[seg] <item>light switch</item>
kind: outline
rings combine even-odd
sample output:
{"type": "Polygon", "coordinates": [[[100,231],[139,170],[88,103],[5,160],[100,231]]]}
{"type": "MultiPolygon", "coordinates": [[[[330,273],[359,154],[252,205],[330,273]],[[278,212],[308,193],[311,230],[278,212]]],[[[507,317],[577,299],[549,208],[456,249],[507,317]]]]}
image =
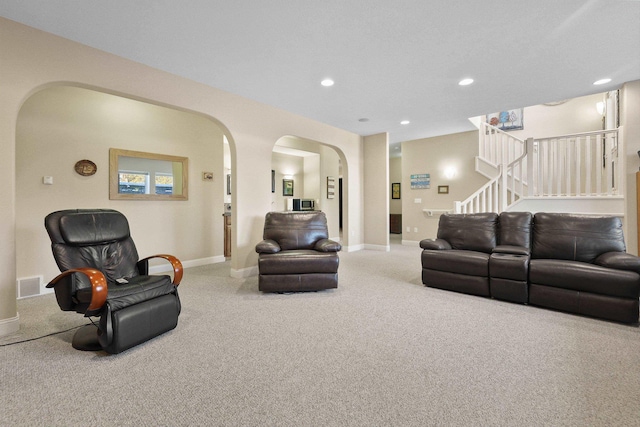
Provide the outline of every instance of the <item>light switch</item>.
{"type": "Polygon", "coordinates": [[[48,185],[53,185],[53,177],[51,176],[44,176],[43,179],[43,184],[48,185]]]}
{"type": "Polygon", "coordinates": [[[414,201],[414,203],[418,204],[421,203],[422,203],[422,202],[421,198],[415,198],[414,201]]]}

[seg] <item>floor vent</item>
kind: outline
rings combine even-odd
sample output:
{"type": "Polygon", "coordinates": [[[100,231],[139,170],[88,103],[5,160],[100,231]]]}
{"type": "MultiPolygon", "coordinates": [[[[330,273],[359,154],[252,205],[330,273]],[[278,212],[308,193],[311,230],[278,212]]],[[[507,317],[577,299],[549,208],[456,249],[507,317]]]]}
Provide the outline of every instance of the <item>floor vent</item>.
{"type": "Polygon", "coordinates": [[[21,278],[17,279],[17,299],[23,298],[40,295],[41,293],[41,284],[43,280],[43,276],[36,276],[32,277],[21,278]]]}

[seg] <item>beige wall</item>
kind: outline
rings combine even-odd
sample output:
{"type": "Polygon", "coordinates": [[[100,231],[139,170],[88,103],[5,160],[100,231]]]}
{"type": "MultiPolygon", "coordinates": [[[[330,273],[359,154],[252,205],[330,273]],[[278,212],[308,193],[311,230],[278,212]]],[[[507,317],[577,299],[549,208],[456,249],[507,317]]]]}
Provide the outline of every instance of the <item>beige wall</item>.
{"type": "Polygon", "coordinates": [[[364,203],[365,248],[389,251],[389,146],[387,133],[382,133],[365,137],[363,142],[364,162],[364,203]]]}
{"type": "Polygon", "coordinates": [[[640,170],[640,160],[637,153],[640,149],[640,80],[624,84],[620,91],[620,123],[622,127],[622,138],[625,149],[622,162],[625,166],[626,170],[625,218],[625,227],[626,231],[625,236],[628,251],[637,255],[640,251],[638,247],[638,222],[637,199],[636,173],[640,170]]]}
{"type": "MultiPolygon", "coordinates": [[[[402,157],[395,157],[390,159],[389,164],[389,187],[393,183],[401,183],[402,178],[402,157]]],[[[389,194],[390,206],[390,214],[402,214],[402,198],[404,189],[401,184],[401,199],[392,199],[391,193],[389,194]]],[[[389,190],[391,192],[391,186],[389,190]]]]}
{"type": "Polygon", "coordinates": [[[402,199],[403,231],[402,238],[404,243],[412,244],[426,238],[432,238],[436,236],[440,210],[452,210],[456,201],[464,200],[481,186],[488,181],[485,177],[476,172],[474,159],[478,152],[478,135],[477,131],[468,132],[417,140],[402,143],[402,199]],[[430,173],[430,189],[411,189],[410,175],[430,173]],[[444,175],[445,170],[450,167],[454,167],[457,171],[457,175],[451,179],[447,179],[444,175]],[[438,194],[438,185],[449,185],[449,194],[438,194]],[[433,216],[429,216],[423,212],[423,209],[435,210],[433,216]]]}
{"type": "Polygon", "coordinates": [[[304,166],[303,157],[290,155],[274,152],[272,155],[272,168],[275,172],[275,193],[272,193],[272,204],[271,211],[283,211],[287,209],[287,199],[299,198],[302,197],[304,186],[304,166]],[[286,179],[293,179],[294,183],[294,196],[283,196],[283,180],[285,176],[290,177],[286,179]]]}
{"type": "MultiPolygon", "coordinates": [[[[271,209],[271,192],[263,190],[270,185],[256,186],[256,182],[271,183],[271,154],[275,142],[284,135],[293,135],[332,146],[341,158],[345,188],[344,245],[347,251],[363,244],[362,138],[358,135],[305,118],[121,58],[0,18],[0,94],[0,148],[0,172],[3,184],[0,194],[3,201],[0,211],[3,219],[0,229],[3,238],[0,244],[0,335],[17,329],[18,320],[15,297],[16,261],[15,147],[17,118],[22,105],[33,94],[47,87],[61,84],[86,87],[180,110],[195,112],[218,122],[229,139],[232,162],[233,235],[231,269],[233,276],[240,277],[257,273],[256,243],[261,239],[265,213],[271,209]]],[[[179,228],[191,226],[176,219],[173,225],[179,228]]],[[[145,243],[138,238],[136,243],[144,247],[145,243]]]]}
{"type": "Polygon", "coordinates": [[[604,93],[575,98],[557,105],[538,105],[524,108],[523,117],[524,130],[509,131],[509,134],[517,138],[524,140],[530,137],[541,138],[602,130],[602,116],[597,112],[596,103],[604,100],[604,93]]]}
{"type": "Polygon", "coordinates": [[[54,86],[35,93],[24,104],[18,117],[16,141],[16,232],[17,278],[41,275],[48,281],[59,272],[51,255],[50,242],[43,226],[43,217],[56,210],[82,208],[111,208],[123,212],[128,218],[134,240],[141,257],[161,252],[174,254],[189,266],[223,261],[223,226],[222,222],[224,186],[222,180],[203,181],[201,176],[203,171],[220,171],[223,166],[223,138],[221,129],[212,121],[204,117],[81,88],[64,86],[54,86]],[[109,200],[109,148],[116,148],[189,157],[189,201],[155,201],[109,200]],[[98,167],[97,174],[84,178],[75,173],[73,166],[80,159],[91,159],[98,167]],[[43,176],[53,176],[53,185],[43,185],[43,176]]]}

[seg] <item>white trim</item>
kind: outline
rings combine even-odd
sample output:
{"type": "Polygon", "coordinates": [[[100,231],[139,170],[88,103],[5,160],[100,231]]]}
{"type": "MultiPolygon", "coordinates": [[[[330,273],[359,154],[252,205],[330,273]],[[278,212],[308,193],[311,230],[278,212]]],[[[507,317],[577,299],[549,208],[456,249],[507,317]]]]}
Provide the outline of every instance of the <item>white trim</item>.
{"type": "Polygon", "coordinates": [[[257,264],[256,266],[249,267],[242,269],[231,269],[230,274],[231,278],[246,278],[254,276],[257,276],[259,273],[257,264]]]}
{"type": "MultiPolygon", "coordinates": [[[[224,255],[217,256],[211,257],[192,260],[182,261],[181,262],[184,268],[194,267],[212,264],[224,262],[226,261],[224,255]]],[[[154,274],[173,271],[170,263],[164,263],[149,267],[149,273],[154,274]]]]}
{"type": "Polygon", "coordinates": [[[19,321],[19,313],[17,312],[15,317],[6,319],[0,319],[0,337],[14,333],[18,331],[20,326],[19,321]]]}
{"type": "Polygon", "coordinates": [[[343,246],[343,250],[347,252],[352,252],[359,251],[364,249],[364,245],[363,244],[359,244],[357,245],[343,246]]]}
{"type": "Polygon", "coordinates": [[[402,245],[409,246],[415,246],[419,247],[420,245],[420,241],[404,240],[403,238],[402,243],[402,245]]]}
{"type": "Polygon", "coordinates": [[[381,245],[365,244],[364,247],[365,250],[369,250],[380,251],[389,252],[390,250],[390,245],[381,245]]]}

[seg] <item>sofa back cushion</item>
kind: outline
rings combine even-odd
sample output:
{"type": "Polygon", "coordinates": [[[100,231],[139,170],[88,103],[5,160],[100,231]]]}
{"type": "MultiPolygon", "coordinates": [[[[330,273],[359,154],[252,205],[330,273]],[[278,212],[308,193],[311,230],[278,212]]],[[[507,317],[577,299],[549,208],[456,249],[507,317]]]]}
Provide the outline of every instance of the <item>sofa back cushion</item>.
{"type": "Polygon", "coordinates": [[[533,215],[529,212],[504,212],[499,215],[499,226],[498,245],[518,246],[529,249],[531,246],[531,230],[533,215]]]}
{"type": "Polygon", "coordinates": [[[328,238],[328,231],[326,217],[324,213],[319,211],[307,212],[292,211],[290,212],[270,212],[266,214],[263,237],[265,239],[270,239],[276,241],[282,250],[309,249],[313,249],[315,245],[319,240],[328,238]]]}
{"type": "Polygon", "coordinates": [[[621,220],[617,217],[609,216],[592,216],[562,213],[536,213],[534,217],[533,235],[532,258],[557,259],[571,260],[592,263],[596,257],[605,252],[622,252],[626,250],[624,240],[621,220]]]}
{"type": "Polygon", "coordinates": [[[496,247],[497,241],[496,233],[497,227],[498,215],[494,213],[479,213],[475,214],[444,214],[440,217],[437,237],[446,241],[451,245],[452,249],[477,251],[481,252],[490,253],[496,247]]]}

